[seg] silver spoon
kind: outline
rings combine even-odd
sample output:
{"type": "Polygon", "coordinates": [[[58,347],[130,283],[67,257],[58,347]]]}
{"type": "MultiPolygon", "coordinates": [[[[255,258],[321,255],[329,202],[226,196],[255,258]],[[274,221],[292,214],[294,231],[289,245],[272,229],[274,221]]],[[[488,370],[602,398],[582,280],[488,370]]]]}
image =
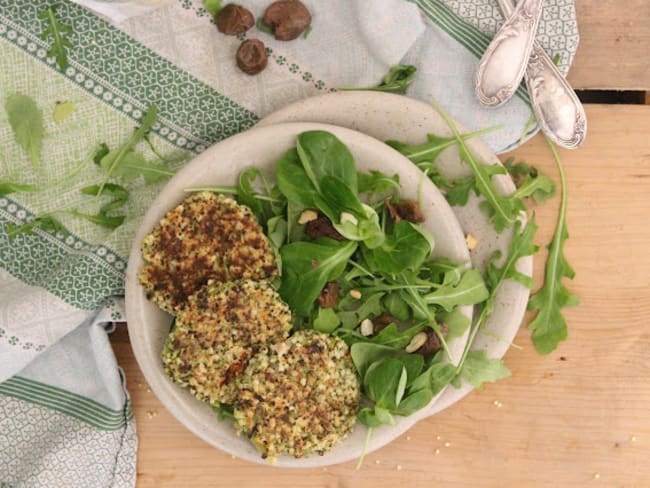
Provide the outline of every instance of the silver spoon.
{"type": "Polygon", "coordinates": [[[543,0],[521,0],[513,10],[511,16],[505,16],[506,20],[489,45],[479,64],[476,79],[476,91],[479,101],[486,106],[496,107],[501,105],[510,99],[517,89],[524,75],[531,51],[541,14],[541,8],[543,0]]]}
{"type": "MultiPolygon", "coordinates": [[[[526,84],[536,118],[543,132],[554,142],[560,146],[571,149],[580,146],[585,138],[587,130],[587,121],[584,108],[574,91],[541,46],[534,41],[528,64],[525,73],[526,84]]],[[[504,18],[508,18],[514,10],[513,0],[497,0],[504,18]]]]}

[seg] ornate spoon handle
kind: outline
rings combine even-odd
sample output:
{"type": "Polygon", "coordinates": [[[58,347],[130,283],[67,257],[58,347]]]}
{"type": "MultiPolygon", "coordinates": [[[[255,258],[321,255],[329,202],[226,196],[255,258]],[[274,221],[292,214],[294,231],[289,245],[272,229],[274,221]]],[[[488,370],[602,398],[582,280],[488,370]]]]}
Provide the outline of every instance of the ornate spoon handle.
{"type": "MultiPolygon", "coordinates": [[[[567,148],[575,148],[581,145],[586,135],[587,129],[587,122],[584,108],[572,88],[540,45],[534,41],[531,55],[525,73],[525,78],[533,109],[537,120],[543,132],[558,145],[567,148]]],[[[504,17],[508,17],[514,9],[513,0],[497,0],[504,17]]]]}
{"type": "Polygon", "coordinates": [[[495,107],[501,105],[511,98],[522,80],[530,54],[539,22],[543,0],[521,0],[498,32],[488,47],[479,64],[476,79],[476,91],[479,101],[486,106],[495,107]]]}

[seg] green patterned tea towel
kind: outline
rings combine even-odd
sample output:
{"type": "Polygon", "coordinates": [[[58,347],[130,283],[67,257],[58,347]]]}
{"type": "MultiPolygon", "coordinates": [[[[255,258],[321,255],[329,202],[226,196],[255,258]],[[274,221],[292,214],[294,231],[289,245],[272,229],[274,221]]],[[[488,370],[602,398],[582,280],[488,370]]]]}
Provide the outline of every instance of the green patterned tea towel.
{"type": "MultiPolygon", "coordinates": [[[[135,484],[136,448],[135,426],[125,382],[107,339],[112,322],[125,320],[120,311],[128,253],[141,218],[164,184],[187,160],[218,141],[251,127],[263,116],[287,103],[344,86],[376,85],[392,64],[411,62],[419,69],[408,95],[427,100],[433,95],[459,119],[473,129],[501,123],[506,127],[489,141],[497,150],[518,143],[530,116],[524,89],[506,108],[486,112],[475,105],[470,79],[480,55],[501,19],[492,0],[386,0],[378,3],[358,0],[304,0],[314,15],[310,36],[285,44],[254,28],[245,35],[264,39],[270,59],[267,69],[253,78],[235,68],[234,54],[242,39],[219,34],[200,0],[171,0],[139,16],[118,8],[120,2],[85,2],[112,5],[100,15],[67,0],[60,1],[53,12],[48,0],[0,0],[0,426],[0,485],[16,487],[129,487],[135,484]],[[67,65],[54,58],[52,22],[66,41],[67,65]],[[114,169],[103,149],[121,157],[118,171],[114,169]],[[151,121],[150,131],[134,130],[151,121]]],[[[547,0],[539,40],[554,54],[560,54],[560,67],[567,70],[578,42],[571,0],[547,0]]],[[[251,0],[246,4],[259,16],[268,2],[251,0]]]]}

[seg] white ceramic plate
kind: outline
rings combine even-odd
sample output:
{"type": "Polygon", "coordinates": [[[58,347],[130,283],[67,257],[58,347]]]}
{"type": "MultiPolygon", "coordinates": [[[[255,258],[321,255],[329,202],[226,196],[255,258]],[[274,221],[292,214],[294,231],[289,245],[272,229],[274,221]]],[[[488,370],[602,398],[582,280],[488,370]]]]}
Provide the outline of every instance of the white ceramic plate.
{"type": "MultiPolygon", "coordinates": [[[[257,126],[299,121],[327,123],[350,128],[369,135],[381,141],[393,139],[412,144],[424,144],[428,133],[448,137],[453,135],[442,117],[431,105],[404,96],[368,91],[339,92],[306,99],[290,105],[264,118],[257,126]]],[[[478,333],[473,349],[486,349],[489,357],[496,358],[503,357],[521,325],[529,296],[529,289],[516,282],[509,280],[502,284],[498,293],[494,311],[484,327],[485,333],[478,333]]],[[[464,232],[478,238],[478,245],[471,253],[472,265],[484,271],[488,259],[495,250],[500,250],[505,257],[513,230],[507,230],[497,235],[485,214],[479,208],[480,200],[473,195],[464,207],[452,207],[464,232]]],[[[438,170],[449,179],[471,175],[471,170],[460,160],[456,146],[442,152],[437,161],[438,170]]],[[[466,383],[459,389],[448,387],[428,410],[429,415],[435,413],[458,401],[472,390],[472,386],[466,383]]],[[[482,162],[492,164],[500,161],[484,142],[476,138],[467,142],[469,146],[482,162]]],[[[499,176],[494,179],[498,191],[504,194],[511,193],[516,187],[509,176],[499,176]]],[[[525,275],[532,276],[532,255],[519,259],[517,269],[525,275]]]]}
{"type": "MultiPolygon", "coordinates": [[[[358,168],[363,171],[374,169],[390,174],[399,173],[403,194],[406,198],[418,198],[418,187],[422,184],[421,208],[426,218],[425,225],[436,241],[434,255],[447,257],[456,263],[469,263],[470,258],[460,224],[441,193],[411,162],[389,147],[373,138],[346,128],[312,123],[289,123],[257,128],[232,137],[210,148],[188,164],[168,182],[147,212],[135,239],[128,264],[126,287],[126,305],[130,338],[137,361],[153,391],[169,411],[190,430],[210,444],[246,460],[261,462],[260,454],[247,439],[236,436],[232,425],[229,421],[219,422],[208,404],[198,401],[186,390],[172,383],[164,373],[160,356],[171,322],[171,317],[147,300],[138,280],[138,274],[143,264],[140,246],[142,239],[166,214],[188,195],[184,190],[191,187],[217,185],[235,185],[240,172],[247,167],[255,166],[270,174],[273,166],[289,148],[295,146],[295,137],[303,131],[320,129],[332,132],[348,146],[355,158],[358,168]]],[[[308,467],[329,465],[355,459],[360,455],[366,430],[358,423],[356,429],[348,438],[325,455],[299,459],[284,457],[278,458],[277,465],[289,467],[308,467]]],[[[404,432],[417,421],[432,414],[436,405],[433,401],[430,406],[409,417],[399,419],[397,425],[383,427],[372,432],[368,453],[386,444],[404,432]]],[[[467,339],[467,335],[449,343],[453,361],[457,364],[467,339]]],[[[471,318],[472,307],[464,307],[461,311],[471,318]]]]}

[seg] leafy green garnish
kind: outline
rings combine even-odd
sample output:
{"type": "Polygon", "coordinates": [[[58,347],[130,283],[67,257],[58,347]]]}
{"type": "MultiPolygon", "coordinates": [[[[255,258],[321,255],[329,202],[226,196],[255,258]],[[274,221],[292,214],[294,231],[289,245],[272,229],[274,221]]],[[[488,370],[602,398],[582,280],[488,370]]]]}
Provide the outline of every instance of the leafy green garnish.
{"type": "Polygon", "coordinates": [[[271,25],[264,23],[263,19],[261,16],[256,23],[256,26],[259,31],[272,35],[274,35],[274,29],[273,25],[271,25]]]}
{"type": "MultiPolygon", "coordinates": [[[[459,377],[465,380],[476,388],[481,388],[484,382],[494,382],[512,375],[510,371],[503,363],[502,359],[490,359],[484,350],[478,350],[476,351],[470,351],[465,358],[465,360],[459,372],[459,377]]],[[[458,384],[458,379],[455,383],[458,384]]]]}
{"type": "Polygon", "coordinates": [[[33,234],[35,229],[40,229],[49,232],[59,232],[66,236],[70,233],[67,230],[61,222],[51,214],[45,214],[34,218],[28,222],[20,226],[16,226],[12,223],[6,223],[6,232],[9,239],[11,242],[18,234],[33,234]]]}
{"type": "Polygon", "coordinates": [[[8,97],[5,104],[5,109],[17,143],[26,151],[30,158],[32,166],[35,171],[39,169],[39,161],[42,145],[42,141],[44,130],[41,110],[37,106],[35,101],[29,96],[17,93],[8,97]]]}
{"type": "Polygon", "coordinates": [[[61,71],[65,71],[68,67],[67,50],[73,47],[72,43],[63,35],[68,34],[73,34],[72,28],[68,25],[60,21],[56,16],[56,11],[57,5],[52,5],[38,15],[39,19],[45,20],[47,24],[47,28],[41,33],[40,38],[45,41],[51,36],[52,38],[52,44],[47,53],[48,56],[55,58],[58,66],[61,71]]]}
{"type": "Polygon", "coordinates": [[[512,177],[517,187],[516,191],[512,197],[521,198],[532,197],[536,203],[541,203],[547,200],[553,196],[555,192],[555,184],[550,178],[542,174],[534,167],[530,166],[526,162],[521,162],[514,164],[512,157],[503,164],[512,177]]]}
{"type": "Polygon", "coordinates": [[[88,214],[73,210],[70,212],[73,216],[84,219],[106,228],[114,229],[120,226],[125,219],[125,215],[109,215],[109,213],[123,206],[129,198],[129,192],[119,184],[107,183],[102,187],[98,185],[89,186],[81,189],[81,193],[88,195],[97,196],[106,195],[114,198],[102,206],[97,214],[88,214]]]}
{"type": "Polygon", "coordinates": [[[513,225],[519,216],[525,209],[520,199],[512,196],[503,196],[496,189],[491,179],[493,175],[505,173],[505,169],[498,164],[490,165],[484,165],[477,161],[474,155],[461,136],[455,124],[438,103],[434,101],[434,106],[439,112],[453,133],[459,148],[460,159],[470,166],[476,180],[475,184],[477,192],[486,199],[486,205],[481,207],[487,212],[496,231],[500,232],[513,225]]]}
{"type": "Polygon", "coordinates": [[[483,302],[490,295],[487,289],[479,271],[475,269],[470,269],[463,274],[461,279],[456,285],[444,285],[423,297],[426,304],[430,305],[435,304],[441,307],[448,312],[452,311],[457,305],[471,305],[483,302]]]}
{"type": "Polygon", "coordinates": [[[127,142],[118,148],[105,153],[107,147],[104,143],[99,149],[94,159],[96,163],[99,158],[99,164],[105,173],[105,178],[101,185],[98,193],[102,194],[103,188],[111,177],[118,177],[127,182],[143,176],[146,183],[152,183],[173,176],[174,172],[155,162],[148,161],[138,153],[134,152],[135,145],[141,141],[155,123],[157,116],[157,108],[152,104],[143,116],[141,124],[134,132],[127,142]]]}
{"type": "Polygon", "coordinates": [[[400,221],[393,229],[381,245],[372,250],[371,257],[377,271],[387,274],[393,274],[398,273],[406,269],[418,270],[425,260],[430,256],[432,249],[428,239],[423,235],[422,231],[413,224],[407,221],[400,221]]]}
{"type": "Polygon", "coordinates": [[[412,65],[395,65],[390,68],[388,72],[383,78],[381,83],[376,86],[362,88],[350,87],[345,87],[339,88],[339,90],[350,91],[357,90],[380,91],[401,94],[405,94],[408,88],[413,82],[417,68],[412,65]]]}
{"type": "Polygon", "coordinates": [[[203,0],[205,10],[213,17],[216,16],[219,11],[220,9],[221,11],[221,6],[222,0],[203,0]]]}
{"type": "Polygon", "coordinates": [[[312,242],[297,242],[284,245],[280,250],[282,261],[282,284],[279,291],[280,295],[289,305],[294,312],[305,317],[309,315],[317,298],[327,282],[335,280],[342,274],[349,259],[357,248],[357,243],[352,241],[340,242],[325,238],[312,242]]]}
{"type": "Polygon", "coordinates": [[[31,193],[40,191],[40,188],[33,185],[9,182],[10,181],[0,180],[0,197],[16,192],[24,192],[31,193]]]}
{"type": "MultiPolygon", "coordinates": [[[[426,169],[429,165],[421,166],[421,163],[433,163],[443,151],[458,144],[455,136],[449,137],[443,137],[432,134],[428,134],[426,143],[419,145],[406,144],[396,140],[389,140],[385,143],[390,146],[408,158],[422,169],[426,169]]],[[[494,127],[480,130],[460,135],[462,140],[468,140],[493,131],[501,126],[494,127]]]]}
{"type": "Polygon", "coordinates": [[[579,301],[577,297],[569,292],[562,282],[564,278],[574,279],[575,273],[564,256],[563,246],[569,236],[567,225],[567,189],[565,173],[561,161],[553,143],[547,140],[557,166],[560,178],[561,194],[560,206],[554,236],[548,248],[549,254],[546,262],[544,283],[541,289],[531,297],[527,309],[539,312],[528,326],[533,332],[532,340],[538,352],[542,354],[548,354],[557,348],[559,342],[565,340],[567,336],[567,325],[561,311],[563,307],[578,305],[579,301]]]}

